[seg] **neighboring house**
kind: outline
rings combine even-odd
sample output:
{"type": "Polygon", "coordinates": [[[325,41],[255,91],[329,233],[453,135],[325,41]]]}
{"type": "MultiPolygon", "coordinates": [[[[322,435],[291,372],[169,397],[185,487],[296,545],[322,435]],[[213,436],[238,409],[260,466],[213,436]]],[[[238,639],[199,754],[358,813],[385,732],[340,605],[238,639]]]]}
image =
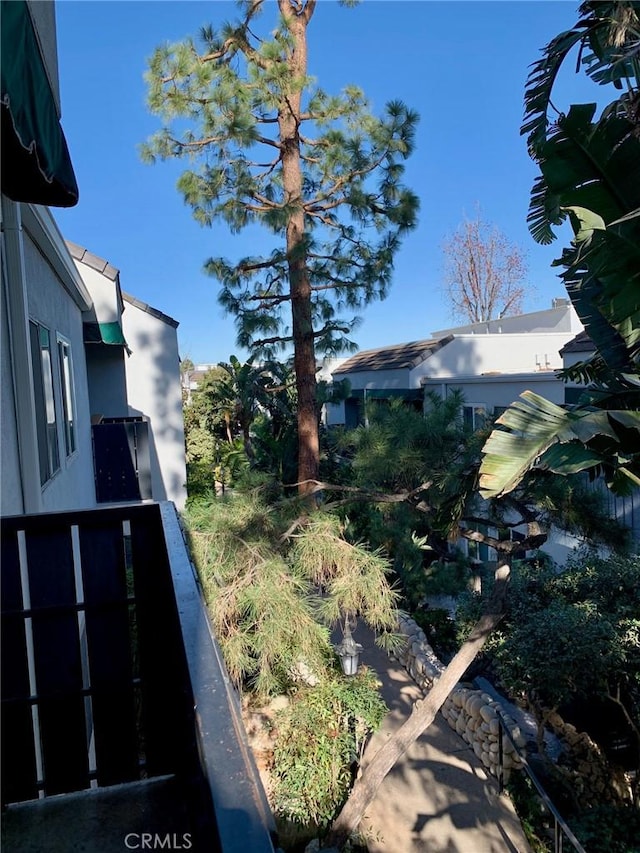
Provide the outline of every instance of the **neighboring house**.
{"type": "Polygon", "coordinates": [[[78,189],[60,119],[54,4],[17,2],[2,2],[1,97],[2,138],[1,155],[2,222],[1,365],[0,369],[2,468],[0,508],[3,514],[16,514],[95,505],[87,383],[83,349],[82,313],[90,308],[90,297],[67,252],[64,242],[46,205],[67,207],[77,204],[78,189]]]}
{"type": "Polygon", "coordinates": [[[128,358],[122,323],[125,302],[119,287],[118,270],[85,252],[82,262],[73,258],[47,206],[76,205],[78,190],[60,120],[54,3],[2,2],[2,269],[0,347],[1,513],[5,515],[91,508],[106,500],[170,499],[180,508],[184,503],[186,482],[176,322],[130,298],[123,328],[132,343],[128,358]],[[134,439],[109,448],[110,460],[139,474],[139,453],[148,457],[145,487],[123,495],[100,493],[101,469],[94,470],[94,439],[99,416],[133,422],[134,439]]]}
{"type": "Polygon", "coordinates": [[[563,386],[555,374],[562,365],[559,350],[583,328],[572,306],[563,300],[554,300],[554,307],[548,310],[434,332],[430,339],[360,352],[342,363],[332,374],[334,382],[348,380],[350,393],[344,404],[334,404],[327,407],[327,424],[352,427],[363,421],[365,400],[399,397],[421,409],[426,392],[434,392],[444,397],[456,390],[462,391],[465,398],[465,416],[472,423],[509,405],[524,390],[528,388],[558,403],[563,402],[563,386]]]}
{"type": "Polygon", "coordinates": [[[200,388],[202,381],[209,371],[218,366],[218,363],[204,363],[195,365],[188,369],[182,369],[181,374],[181,378],[184,398],[186,402],[190,402],[192,393],[200,388]]]}
{"type": "MultiPolygon", "coordinates": [[[[119,270],[103,259],[74,243],[66,241],[77,268],[92,298],[92,308],[85,316],[85,340],[94,448],[97,463],[107,471],[112,461],[117,465],[122,461],[122,454],[113,460],[112,442],[121,442],[131,447],[135,470],[120,467],[108,474],[105,482],[98,471],[98,484],[106,487],[98,496],[102,500],[130,500],[129,485],[140,490],[139,497],[173,501],[181,509],[186,499],[186,471],[180,366],[177,336],[178,321],[121,291],[119,270]]],[[[127,465],[129,460],[125,452],[124,460],[127,465]]]]}
{"type": "MultiPolygon", "coordinates": [[[[550,309],[486,322],[436,331],[429,339],[361,352],[342,363],[332,374],[334,383],[347,380],[351,391],[345,403],[326,406],[329,425],[342,424],[349,428],[363,422],[365,401],[401,398],[421,411],[426,394],[432,393],[444,398],[456,390],[464,395],[463,416],[470,426],[476,428],[482,425],[486,417],[497,415],[528,389],[560,405],[565,403],[565,386],[556,373],[564,366],[561,352],[584,330],[569,300],[556,299],[550,309]]],[[[561,563],[579,543],[575,538],[554,530],[545,550],[561,563]]],[[[495,552],[489,547],[461,539],[456,545],[469,556],[480,561],[495,559],[495,552]]],[[[511,537],[518,540],[524,536],[522,532],[514,530],[511,537]]],[[[489,535],[497,535],[497,531],[488,528],[489,535]]]]}

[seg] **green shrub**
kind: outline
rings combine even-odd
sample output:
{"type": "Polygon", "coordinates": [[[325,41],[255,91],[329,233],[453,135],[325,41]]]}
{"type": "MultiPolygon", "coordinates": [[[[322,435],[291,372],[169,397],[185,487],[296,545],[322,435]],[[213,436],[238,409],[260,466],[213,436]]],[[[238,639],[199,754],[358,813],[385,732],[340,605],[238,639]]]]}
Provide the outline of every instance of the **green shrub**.
{"type": "Polygon", "coordinates": [[[279,715],[276,721],[277,733],[274,751],[274,809],[277,815],[297,824],[323,829],[327,827],[348,796],[355,768],[359,762],[368,736],[379,727],[387,709],[379,695],[375,674],[364,667],[357,675],[349,678],[336,674],[317,686],[300,690],[293,698],[291,705],[279,715]]]}
{"type": "Polygon", "coordinates": [[[640,810],[631,806],[621,807],[603,804],[581,814],[571,820],[571,825],[575,835],[588,851],[606,851],[606,853],[640,853],[640,810]]]}
{"type": "Polygon", "coordinates": [[[186,466],[187,476],[187,493],[190,501],[204,497],[207,498],[214,494],[215,488],[213,465],[209,462],[196,461],[198,462],[188,462],[186,466]]]}
{"type": "Polygon", "coordinates": [[[551,846],[548,840],[550,824],[548,814],[530,778],[523,772],[513,773],[507,786],[508,794],[512,800],[524,831],[533,853],[549,853],[551,846]]]}
{"type": "Polygon", "coordinates": [[[420,627],[424,631],[429,643],[437,654],[445,656],[458,649],[456,634],[456,626],[448,611],[440,608],[428,608],[419,610],[412,614],[413,618],[420,627]]]}

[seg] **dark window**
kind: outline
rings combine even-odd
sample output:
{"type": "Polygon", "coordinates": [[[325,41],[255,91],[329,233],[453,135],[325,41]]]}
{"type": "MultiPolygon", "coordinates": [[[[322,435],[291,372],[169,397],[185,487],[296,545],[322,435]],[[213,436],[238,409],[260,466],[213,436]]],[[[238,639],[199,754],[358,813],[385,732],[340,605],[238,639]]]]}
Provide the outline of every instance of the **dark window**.
{"type": "Polygon", "coordinates": [[[60,467],[60,457],[59,453],[53,379],[53,372],[49,330],[35,322],[29,321],[33,377],[40,474],[41,485],[46,483],[60,467]]]}
{"type": "Polygon", "coordinates": [[[482,404],[475,404],[471,405],[463,405],[463,422],[465,426],[472,431],[475,431],[483,428],[487,421],[488,415],[486,406],[482,404]]]}
{"type": "Polygon", "coordinates": [[[72,357],[70,343],[58,335],[58,351],[62,394],[66,455],[69,456],[76,451],[76,423],[72,357]]]}

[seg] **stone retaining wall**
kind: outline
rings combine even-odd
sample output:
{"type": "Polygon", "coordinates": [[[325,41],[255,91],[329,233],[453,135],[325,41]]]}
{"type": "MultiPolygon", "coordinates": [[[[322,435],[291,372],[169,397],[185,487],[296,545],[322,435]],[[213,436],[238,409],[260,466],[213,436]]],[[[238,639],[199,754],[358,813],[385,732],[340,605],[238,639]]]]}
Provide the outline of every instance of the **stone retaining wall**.
{"type": "MultiPolygon", "coordinates": [[[[499,771],[498,746],[499,716],[503,720],[518,748],[525,747],[525,739],[517,723],[504,710],[501,704],[488,694],[481,691],[458,685],[452,692],[441,709],[442,715],[453,729],[470,745],[487,770],[497,777],[499,771]]],[[[424,633],[414,620],[402,615],[399,620],[399,632],[408,638],[404,649],[396,656],[420,688],[426,693],[437,676],[443,671],[444,667],[431,648],[424,633]]],[[[511,769],[520,769],[522,765],[521,757],[506,736],[503,740],[503,757],[504,781],[508,780],[511,769]]]]}
{"type": "Polygon", "coordinates": [[[581,808],[595,807],[603,803],[613,803],[619,805],[633,802],[631,776],[622,769],[611,765],[601,748],[584,732],[580,732],[571,724],[565,722],[559,714],[551,713],[546,721],[563,743],[565,750],[563,762],[557,766],[559,774],[564,777],[581,808]]]}
{"type": "MultiPolygon", "coordinates": [[[[569,784],[582,808],[587,808],[604,802],[621,803],[633,802],[629,773],[611,766],[600,747],[585,733],[578,732],[573,725],[565,723],[558,713],[548,716],[547,723],[561,743],[563,759],[555,762],[558,772],[569,784]]],[[[471,746],[486,768],[494,775],[498,775],[498,714],[502,718],[518,748],[524,752],[526,739],[519,725],[491,695],[481,690],[467,688],[459,684],[452,692],[441,709],[441,714],[453,729],[471,746]]],[[[412,618],[403,615],[399,620],[399,632],[408,638],[404,649],[396,656],[420,688],[426,693],[444,667],[431,648],[423,631],[412,618]]],[[[522,768],[522,762],[517,751],[505,736],[503,740],[504,782],[508,781],[510,770],[522,768]]]]}

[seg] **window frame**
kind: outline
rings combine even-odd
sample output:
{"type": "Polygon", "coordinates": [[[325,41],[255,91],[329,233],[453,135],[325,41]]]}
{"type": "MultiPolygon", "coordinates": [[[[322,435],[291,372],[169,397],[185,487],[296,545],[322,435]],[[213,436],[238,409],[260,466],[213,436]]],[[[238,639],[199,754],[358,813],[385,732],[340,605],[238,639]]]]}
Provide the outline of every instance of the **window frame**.
{"type": "Polygon", "coordinates": [[[464,402],[462,406],[462,419],[463,425],[468,427],[475,432],[485,427],[491,418],[491,408],[485,403],[472,403],[464,402]]]}
{"type": "Polygon", "coordinates": [[[41,487],[45,486],[61,468],[61,459],[58,429],[58,408],[56,404],[56,393],[51,342],[52,335],[50,329],[38,321],[29,318],[29,337],[32,361],[32,382],[34,391],[36,426],[41,487]]]}
{"type": "Polygon", "coordinates": [[[68,459],[76,453],[78,448],[77,433],[77,411],[75,389],[73,360],[71,343],[64,335],[57,333],[56,338],[60,379],[62,410],[62,421],[65,443],[66,458],[68,459]]]}

